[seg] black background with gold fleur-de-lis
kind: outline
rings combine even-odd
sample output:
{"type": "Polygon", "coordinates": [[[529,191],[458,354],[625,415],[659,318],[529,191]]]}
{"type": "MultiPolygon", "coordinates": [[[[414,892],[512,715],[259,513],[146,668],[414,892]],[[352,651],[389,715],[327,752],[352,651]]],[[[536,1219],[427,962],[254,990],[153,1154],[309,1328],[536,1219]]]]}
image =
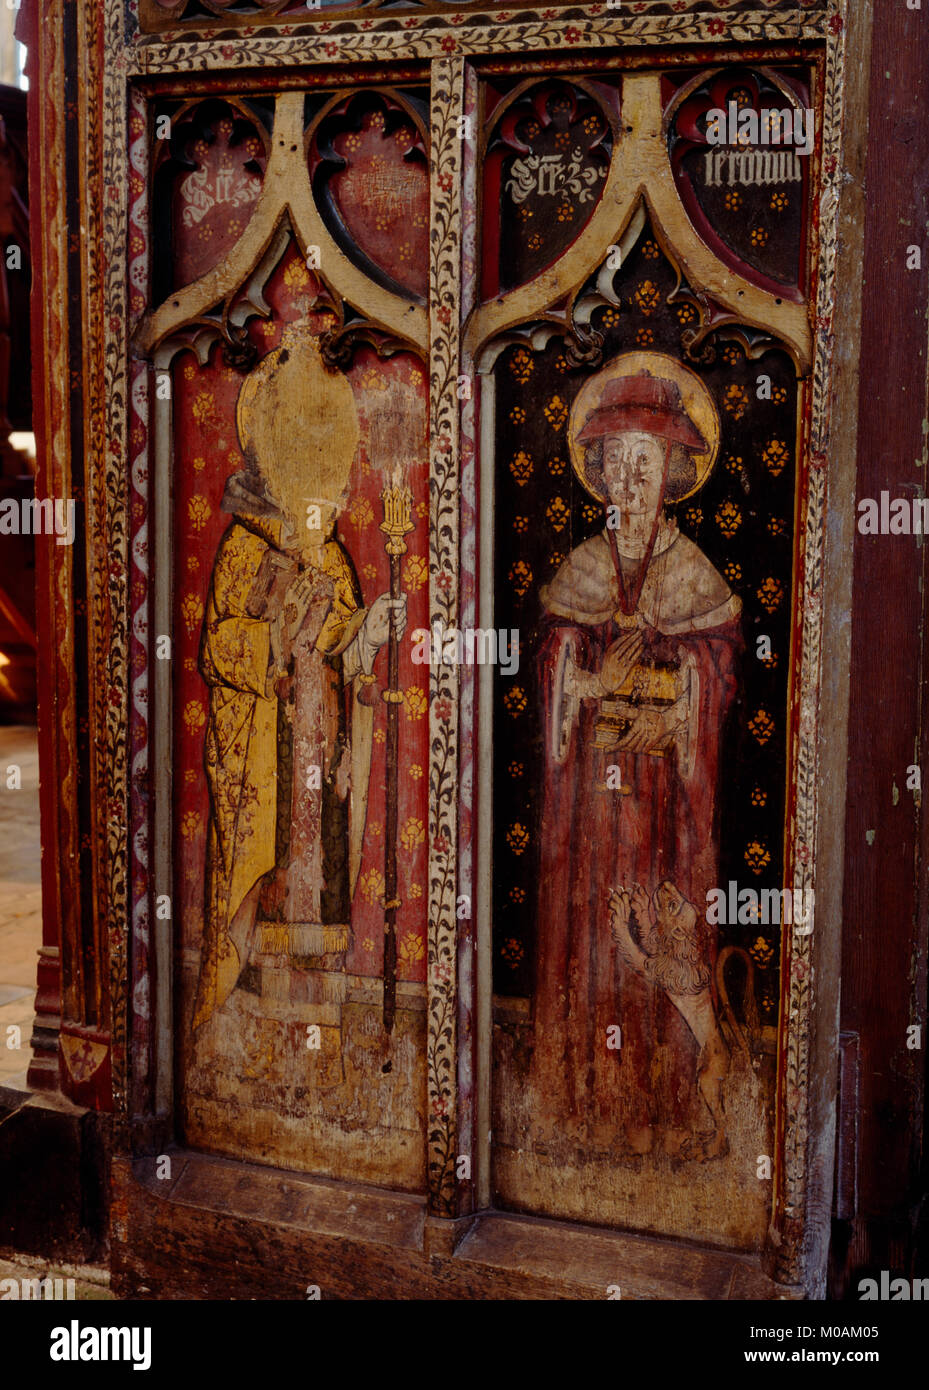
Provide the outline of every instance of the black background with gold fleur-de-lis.
{"type": "MultiPolygon", "coordinates": [[[[681,336],[699,323],[685,284],[670,303],[678,278],[648,224],[612,282],[621,305],[595,309],[591,325],[604,335],[604,363],[623,352],[647,349],[671,354],[695,370],[714,396],[721,420],[721,443],[715,468],[699,493],[674,507],[681,530],[697,543],[742,600],[745,647],[741,684],[724,733],[718,800],[721,851],[720,885],[736,880],[740,887],[783,887],[787,701],[794,521],[797,383],[788,353],[774,346],[752,361],[738,341],[717,338],[712,362],[691,362],[685,355],[681,336]],[[772,659],[758,659],[758,637],[771,638],[772,659]]],[[[592,368],[571,366],[564,339],[556,338],[538,352],[527,343],[507,347],[495,364],[496,393],[495,620],[497,627],[520,630],[520,666],[516,676],[495,676],[494,853],[494,991],[503,995],[529,996],[532,989],[533,930],[544,766],[536,672],[540,590],[572,548],[604,527],[603,508],[583,490],[571,467],[566,432],[569,408],[592,368]]],[[[779,926],[720,926],[719,947],[731,942],[748,950],[755,964],[755,991],[764,1024],[777,1020],[779,926]]]]}

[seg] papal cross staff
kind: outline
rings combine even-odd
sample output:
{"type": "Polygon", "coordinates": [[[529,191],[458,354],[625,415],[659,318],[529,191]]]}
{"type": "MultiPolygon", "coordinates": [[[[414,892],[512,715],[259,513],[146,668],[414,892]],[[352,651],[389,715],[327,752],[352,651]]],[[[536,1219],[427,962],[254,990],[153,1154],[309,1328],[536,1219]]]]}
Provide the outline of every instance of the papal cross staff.
{"type": "MultiPolygon", "coordinates": [[[[388,684],[382,695],[387,705],[386,755],[386,818],[385,855],[383,991],[383,1024],[388,1034],[392,1031],[396,1008],[396,916],[400,903],[397,893],[397,859],[399,752],[399,706],[403,699],[399,686],[399,643],[392,611],[388,642],[388,684]]],[[[399,468],[394,471],[392,485],[381,491],[384,519],[380,527],[387,537],[385,549],[390,561],[390,598],[402,598],[400,561],[407,549],[404,537],[415,528],[412,519],[412,494],[408,487],[401,485],[399,468]]]]}

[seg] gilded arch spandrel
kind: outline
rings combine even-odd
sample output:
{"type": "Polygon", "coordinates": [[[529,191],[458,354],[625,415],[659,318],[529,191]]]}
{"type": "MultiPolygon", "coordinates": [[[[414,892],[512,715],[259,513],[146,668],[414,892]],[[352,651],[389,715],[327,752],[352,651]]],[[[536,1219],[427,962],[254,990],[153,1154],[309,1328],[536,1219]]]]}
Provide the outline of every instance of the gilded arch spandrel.
{"type": "Polygon", "coordinates": [[[227,303],[266,253],[285,219],[289,220],[305,257],[310,247],[318,248],[320,274],[338,296],[357,306],[364,306],[366,317],[377,326],[423,350],[426,339],[426,315],[424,309],[372,282],[337,245],[319,212],[311,190],[305,155],[307,135],[304,123],[304,93],[281,93],[276,100],[270,155],[259,198],[244,233],[224,262],[191,284],[177,291],[143,320],[135,334],[135,349],[144,356],[182,324],[201,319],[214,304],[227,303]]]}
{"type": "Polygon", "coordinates": [[[605,259],[611,246],[619,243],[642,202],[648,209],[656,235],[674,255],[694,290],[712,295],[735,319],[771,331],[791,347],[801,373],[810,367],[812,340],[806,306],[783,301],[722,264],[696,234],[675,188],[667,150],[666,120],[661,101],[661,75],[658,71],[625,74],[621,91],[622,133],[616,144],[601,198],[594,214],[569,251],[557,263],[530,282],[475,309],[465,333],[465,349],[476,357],[486,343],[520,323],[546,316],[551,305],[573,287],[572,299],[584,282],[605,259]]]}

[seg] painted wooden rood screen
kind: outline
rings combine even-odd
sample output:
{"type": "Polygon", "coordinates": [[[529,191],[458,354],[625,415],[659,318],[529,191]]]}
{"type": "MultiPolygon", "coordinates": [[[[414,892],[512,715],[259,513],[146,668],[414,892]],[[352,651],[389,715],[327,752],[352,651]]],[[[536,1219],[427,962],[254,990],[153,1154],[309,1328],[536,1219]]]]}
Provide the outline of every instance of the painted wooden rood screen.
{"type": "Polygon", "coordinates": [[[734,4],[710,14],[689,4],[481,12],[432,4],[358,7],[178,0],[77,7],[101,94],[102,125],[83,134],[107,159],[91,208],[99,234],[90,351],[106,427],[86,448],[98,798],[111,806],[95,856],[94,892],[110,975],[99,1019],[72,1003],[61,1033],[100,1050],[75,1061],[75,1091],[114,1107],[127,1154],[160,1144],[419,1196],[437,1221],[493,1209],[695,1242],[757,1257],[780,1283],[803,1285],[814,1152],[810,1090],[835,1061],[812,1048],[811,1012],[836,986],[816,973],[826,923],[816,882],[819,703],[832,337],[844,34],[842,7],[734,4]]]}

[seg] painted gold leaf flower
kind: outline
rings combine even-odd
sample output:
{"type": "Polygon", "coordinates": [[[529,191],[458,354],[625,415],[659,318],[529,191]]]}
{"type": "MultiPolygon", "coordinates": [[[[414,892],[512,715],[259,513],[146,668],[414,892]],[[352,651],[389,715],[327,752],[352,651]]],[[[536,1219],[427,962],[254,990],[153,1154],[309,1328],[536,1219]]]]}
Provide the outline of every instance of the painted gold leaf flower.
{"type": "Polygon", "coordinates": [[[767,230],[761,227],[757,227],[752,229],[750,236],[751,246],[762,247],[767,243],[768,238],[768,234],[767,230]]]}
{"type": "Polygon", "coordinates": [[[408,770],[408,775],[414,780],[421,780],[424,774],[422,767],[418,764],[411,764],[408,770]]]}
{"type": "Polygon", "coordinates": [[[781,603],[783,596],[783,588],[780,582],[776,578],[769,576],[762,582],[757,591],[757,597],[768,613],[774,613],[781,603]]]}
{"type": "Polygon", "coordinates": [[[646,317],[651,315],[658,307],[660,300],[660,293],[658,287],[649,279],[645,279],[637,288],[634,295],[635,301],[639,309],[646,317]]]}
{"type": "Polygon", "coordinates": [[[425,828],[421,819],[409,817],[404,824],[400,832],[400,842],[403,847],[408,850],[414,849],[416,845],[425,843],[425,828]]]}
{"type": "Polygon", "coordinates": [[[683,304],[677,307],[677,315],[680,325],[687,325],[696,321],[697,315],[693,306],[689,304],[683,304]]]}
{"type": "Polygon", "coordinates": [[[522,534],[527,533],[529,526],[529,519],[525,516],[519,515],[514,517],[512,522],[513,528],[517,533],[522,534]]]}
{"type": "Polygon", "coordinates": [[[509,412],[509,418],[512,423],[516,425],[521,425],[525,423],[526,419],[526,412],[522,407],[516,406],[509,412]]]}
{"type": "Polygon", "coordinates": [[[417,883],[412,883],[409,888],[409,895],[411,899],[420,899],[423,895],[423,889],[421,885],[417,883]]]}
{"type": "Polygon", "coordinates": [[[765,938],[759,936],[751,948],[749,953],[757,965],[761,968],[765,968],[769,965],[774,953],[774,948],[765,938]]]}
{"type": "Polygon", "coordinates": [[[736,384],[731,384],[724,393],[724,409],[737,420],[741,419],[748,409],[749,402],[747,391],[743,386],[736,384]]]}
{"type": "Polygon", "coordinates": [[[404,690],[404,706],[408,719],[413,720],[425,716],[428,704],[426,695],[420,686],[413,685],[404,690]]]}
{"type": "Polygon", "coordinates": [[[284,281],[289,289],[304,289],[310,282],[309,274],[306,266],[302,260],[294,259],[284,272],[284,281]]]}
{"type": "Polygon", "coordinates": [[[556,496],[549,504],[546,510],[546,516],[550,524],[556,532],[562,531],[570,518],[570,511],[566,503],[560,496],[556,496]]]}
{"type": "Polygon", "coordinates": [[[770,738],[774,731],[774,721],[764,708],[760,708],[755,715],[748,723],[749,730],[762,747],[770,738]]]}
{"type": "Polygon", "coordinates": [[[742,515],[739,507],[732,501],[728,499],[721,504],[716,513],[716,520],[721,532],[725,537],[730,538],[737,532],[742,522],[742,515]]]}
{"type": "Polygon", "coordinates": [[[374,514],[370,501],[362,496],[354,499],[350,512],[350,521],[360,530],[365,529],[374,520],[374,514]]]}
{"type": "Polygon", "coordinates": [[[529,565],[523,560],[519,560],[511,566],[508,576],[518,598],[522,598],[528,591],[532,582],[532,571],[529,565]]]}
{"type": "Polygon", "coordinates": [[[638,330],[636,336],[636,344],[642,347],[648,347],[654,343],[654,333],[652,329],[647,327],[643,327],[638,330]]]}
{"type": "Polygon", "coordinates": [[[202,390],[196,396],[191,406],[191,413],[199,425],[204,426],[214,422],[216,414],[216,404],[213,395],[208,391],[202,390]]]}
{"type": "Polygon", "coordinates": [[[527,483],[532,474],[534,465],[530,455],[521,449],[516,454],[510,462],[510,470],[517,484],[522,487],[527,483]]]}
{"type": "Polygon", "coordinates": [[[767,528],[770,534],[776,537],[784,535],[787,529],[787,523],[783,518],[771,516],[767,522],[767,528]]]}
{"type": "Polygon", "coordinates": [[[199,624],[203,615],[203,603],[198,595],[191,593],[186,595],[182,602],[181,609],[185,625],[189,633],[193,632],[199,624]]]}
{"type": "Polygon", "coordinates": [[[501,956],[511,967],[515,967],[523,957],[524,953],[524,949],[521,943],[515,938],[508,938],[501,949],[501,956]]]}
{"type": "Polygon", "coordinates": [[[692,506],[686,510],[686,518],[689,524],[695,527],[699,526],[703,520],[703,510],[698,506],[692,506]]]}
{"type": "Polygon", "coordinates": [[[360,387],[365,391],[370,392],[384,392],[387,388],[387,382],[383,374],[374,367],[368,367],[361,375],[359,382],[360,387]]]}
{"type": "Polygon", "coordinates": [[[755,874],[760,875],[770,863],[771,857],[769,852],[763,842],[753,841],[747,845],[744,856],[746,864],[755,874]]]}
{"type": "Polygon", "coordinates": [[[660,254],[659,247],[655,241],[649,239],[644,242],[641,248],[643,256],[648,259],[657,259],[660,254]]]}
{"type": "Polygon", "coordinates": [[[406,935],[401,939],[398,949],[398,957],[404,964],[412,964],[425,958],[425,945],[421,935],[406,935]]]}
{"type": "Polygon", "coordinates": [[[549,471],[554,476],[561,476],[565,471],[567,466],[565,460],[559,457],[554,457],[549,462],[549,471]]]}
{"type": "Polygon", "coordinates": [[[768,797],[766,792],[760,787],[756,786],[751,793],[751,804],[756,807],[764,807],[767,803],[768,797]]]}
{"type": "Polygon", "coordinates": [[[553,429],[560,430],[564,425],[568,415],[568,407],[557,393],[550,400],[545,407],[544,412],[546,418],[553,429]]]}
{"type": "Polygon", "coordinates": [[[518,348],[511,357],[509,365],[512,373],[519,384],[524,385],[529,379],[534,369],[534,361],[530,352],[524,348],[518,348]]]}
{"type": "Polygon", "coordinates": [[[503,703],[508,712],[515,717],[524,712],[527,707],[528,701],[524,689],[517,685],[511,687],[504,696],[503,703]]]}
{"type": "Polygon", "coordinates": [[[181,820],[180,828],[183,838],[190,839],[197,835],[201,827],[201,817],[199,813],[191,810],[186,812],[181,820]]]}
{"type": "Polygon", "coordinates": [[[372,867],[360,876],[359,887],[365,900],[370,903],[375,903],[383,896],[384,888],[384,877],[377,869],[372,867]]]}
{"type": "Polygon", "coordinates": [[[405,563],[403,571],[404,584],[409,591],[415,592],[424,586],[428,578],[428,565],[426,559],[420,555],[410,554],[405,563]]]}
{"type": "Polygon", "coordinates": [[[188,732],[192,734],[205,725],[206,721],[206,714],[201,702],[197,700],[191,700],[185,705],[183,713],[183,720],[188,732]]]}
{"type": "Polygon", "coordinates": [[[782,471],[788,460],[789,452],[785,443],[777,439],[771,439],[762,454],[763,461],[773,476],[777,477],[782,471]]]}
{"type": "Polygon", "coordinates": [[[506,833],[506,841],[513,852],[518,855],[522,855],[528,846],[530,837],[526,828],[519,822],[514,822],[506,833]]]}
{"type": "Polygon", "coordinates": [[[509,775],[514,778],[524,776],[525,767],[523,763],[515,760],[509,763],[508,768],[509,775]]]}
{"type": "Polygon", "coordinates": [[[527,895],[525,889],[517,885],[513,885],[509,892],[509,897],[514,903],[521,904],[525,901],[527,895]]]}
{"type": "Polygon", "coordinates": [[[774,210],[780,212],[784,211],[789,205],[789,198],[782,192],[774,192],[770,200],[770,207],[774,210]]]}
{"type": "Polygon", "coordinates": [[[188,501],[188,516],[191,527],[196,533],[202,530],[211,516],[211,508],[206,498],[200,495],[194,495],[188,501]]]}

